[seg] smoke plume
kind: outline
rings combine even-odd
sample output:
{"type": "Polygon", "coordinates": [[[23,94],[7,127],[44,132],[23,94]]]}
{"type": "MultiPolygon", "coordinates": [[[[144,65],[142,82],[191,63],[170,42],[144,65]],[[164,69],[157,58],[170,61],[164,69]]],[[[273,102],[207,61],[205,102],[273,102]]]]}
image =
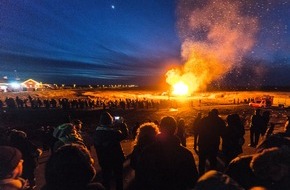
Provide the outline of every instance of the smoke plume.
{"type": "Polygon", "coordinates": [[[177,11],[178,21],[177,26],[182,44],[181,49],[181,54],[183,65],[181,68],[177,68],[170,70],[166,73],[167,78],[166,82],[172,85],[179,81],[182,81],[188,85],[191,93],[200,90],[204,90],[208,84],[215,80],[221,79],[224,75],[235,67],[239,66],[239,62],[245,53],[251,49],[255,42],[255,36],[258,27],[258,23],[256,18],[245,15],[246,11],[242,10],[242,5],[239,1],[229,0],[213,0],[207,1],[203,0],[197,1],[180,0],[178,6],[177,11]]]}

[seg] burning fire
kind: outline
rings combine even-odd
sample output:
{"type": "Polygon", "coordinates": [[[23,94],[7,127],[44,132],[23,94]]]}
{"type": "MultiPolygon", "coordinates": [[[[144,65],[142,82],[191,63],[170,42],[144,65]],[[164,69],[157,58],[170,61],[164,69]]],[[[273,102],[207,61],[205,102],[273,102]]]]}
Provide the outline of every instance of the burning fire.
{"type": "Polygon", "coordinates": [[[177,82],[177,83],[173,85],[173,92],[171,92],[175,95],[182,96],[189,95],[189,87],[182,81],[181,81],[177,82]]]}
{"type": "Polygon", "coordinates": [[[255,18],[241,14],[242,5],[234,3],[229,0],[209,0],[209,3],[205,4],[202,6],[189,8],[187,0],[180,0],[179,9],[179,19],[178,24],[180,37],[182,42],[181,49],[181,54],[183,65],[179,68],[172,69],[166,72],[166,81],[173,89],[172,93],[175,95],[189,95],[194,92],[206,89],[207,85],[216,80],[220,79],[232,69],[236,67],[238,68],[243,55],[253,47],[255,41],[254,38],[257,30],[258,24],[255,18]]]}

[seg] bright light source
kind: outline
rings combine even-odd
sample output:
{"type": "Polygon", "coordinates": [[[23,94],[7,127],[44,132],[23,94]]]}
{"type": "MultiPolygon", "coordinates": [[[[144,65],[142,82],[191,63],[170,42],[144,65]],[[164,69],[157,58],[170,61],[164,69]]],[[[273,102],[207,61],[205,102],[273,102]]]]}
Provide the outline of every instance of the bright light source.
{"type": "Polygon", "coordinates": [[[11,87],[15,89],[19,89],[20,88],[20,84],[16,82],[12,82],[11,84],[10,82],[11,87]]]}
{"type": "Polygon", "coordinates": [[[175,95],[182,96],[188,95],[189,91],[188,87],[183,81],[179,81],[179,82],[173,85],[173,92],[171,92],[175,95]]]}

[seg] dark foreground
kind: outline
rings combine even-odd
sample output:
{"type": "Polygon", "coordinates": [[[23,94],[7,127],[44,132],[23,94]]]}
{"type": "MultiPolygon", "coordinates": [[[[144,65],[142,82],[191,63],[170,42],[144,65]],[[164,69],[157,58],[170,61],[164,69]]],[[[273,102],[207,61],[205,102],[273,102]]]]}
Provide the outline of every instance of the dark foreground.
{"type": "MultiPolygon", "coordinates": [[[[0,114],[0,124],[1,128],[14,128],[21,129],[27,132],[30,138],[41,147],[41,138],[39,138],[39,132],[42,126],[50,126],[55,127],[63,123],[68,122],[72,119],[76,118],[82,120],[84,129],[89,132],[94,130],[97,126],[100,114],[103,110],[99,109],[91,110],[67,110],[57,109],[53,110],[37,109],[28,109],[20,110],[2,110],[0,114]]],[[[188,127],[188,129],[198,112],[202,112],[204,116],[213,108],[217,108],[219,111],[222,118],[225,118],[228,114],[237,113],[244,119],[246,132],[245,137],[246,141],[243,148],[243,155],[247,154],[251,154],[255,152],[255,149],[247,146],[249,142],[249,134],[248,125],[250,117],[254,110],[246,105],[214,105],[216,106],[191,107],[169,108],[160,109],[124,110],[119,109],[109,110],[114,116],[122,116],[130,129],[133,127],[136,122],[141,122],[159,120],[161,117],[169,115],[178,118],[184,118],[188,127]]],[[[36,171],[37,181],[37,190],[45,183],[44,174],[45,164],[50,155],[50,151],[45,151],[39,159],[39,165],[36,171]]],[[[276,109],[272,109],[271,122],[276,123],[274,133],[282,130],[282,127],[285,122],[287,111],[276,109]]],[[[124,164],[124,181],[125,189],[130,189],[130,186],[134,177],[134,173],[129,166],[129,158],[124,164]]],[[[134,142],[131,138],[122,142],[122,146],[125,153],[128,158],[132,150],[134,142]]],[[[198,162],[198,158],[196,154],[193,150],[193,137],[189,135],[187,139],[187,146],[192,152],[196,162],[198,162]]],[[[94,148],[91,148],[91,152],[95,160],[95,167],[100,174],[100,170],[94,148]]],[[[222,168],[223,164],[222,160],[220,160],[220,167],[222,168]]],[[[97,180],[100,180],[100,175],[98,175],[97,180]]]]}

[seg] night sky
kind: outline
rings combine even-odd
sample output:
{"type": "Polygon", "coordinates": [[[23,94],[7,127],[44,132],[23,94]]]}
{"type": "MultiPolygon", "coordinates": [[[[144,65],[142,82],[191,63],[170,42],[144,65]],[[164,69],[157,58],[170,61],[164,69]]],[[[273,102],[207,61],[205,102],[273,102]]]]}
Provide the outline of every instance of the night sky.
{"type": "MultiPolygon", "coordinates": [[[[232,85],[290,85],[290,0],[231,0],[229,4],[221,3],[225,0],[181,0],[177,1],[169,0],[0,0],[0,77],[6,76],[10,79],[15,78],[16,73],[23,81],[30,78],[46,83],[77,84],[128,84],[151,85],[165,81],[165,75],[168,70],[174,67],[183,67],[187,59],[184,53],[184,48],[188,41],[196,43],[202,43],[210,46],[217,41],[209,37],[211,26],[222,26],[222,19],[230,20],[233,28],[237,26],[243,29],[241,38],[251,39],[249,43],[243,43],[242,40],[234,42],[235,46],[242,44],[228,61],[231,61],[230,67],[221,76],[212,78],[221,84],[232,85]],[[231,10],[227,6],[238,12],[238,20],[231,13],[219,14],[220,9],[211,8],[213,4],[226,10],[231,10]],[[241,18],[246,18],[246,23],[252,27],[245,28],[240,25],[241,18]],[[210,14],[214,10],[218,14],[210,14]]],[[[226,43],[218,41],[219,45],[214,47],[223,48],[226,43]]],[[[219,34],[216,38],[220,38],[219,34]]]]}

